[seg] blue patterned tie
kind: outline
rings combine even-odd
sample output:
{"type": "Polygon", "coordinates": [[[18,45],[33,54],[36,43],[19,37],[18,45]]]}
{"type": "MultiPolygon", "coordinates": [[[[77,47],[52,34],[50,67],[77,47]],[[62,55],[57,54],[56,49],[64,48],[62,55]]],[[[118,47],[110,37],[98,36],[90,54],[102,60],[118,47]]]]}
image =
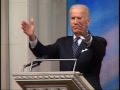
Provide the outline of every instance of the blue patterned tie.
{"type": "Polygon", "coordinates": [[[76,53],[78,49],[79,45],[78,47],[78,40],[81,38],[77,37],[73,43],[73,47],[72,45],[73,51],[73,57],[76,57],[76,53]]]}

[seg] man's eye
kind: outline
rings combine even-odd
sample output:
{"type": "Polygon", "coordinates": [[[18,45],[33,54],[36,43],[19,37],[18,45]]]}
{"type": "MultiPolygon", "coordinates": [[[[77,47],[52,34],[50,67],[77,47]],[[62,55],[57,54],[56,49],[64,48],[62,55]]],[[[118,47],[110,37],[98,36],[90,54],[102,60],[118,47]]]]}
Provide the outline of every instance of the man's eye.
{"type": "Polygon", "coordinates": [[[79,20],[83,18],[79,17],[76,19],[80,19],[79,20]]]}
{"type": "Polygon", "coordinates": [[[71,17],[71,19],[75,19],[75,17],[71,17]]]}

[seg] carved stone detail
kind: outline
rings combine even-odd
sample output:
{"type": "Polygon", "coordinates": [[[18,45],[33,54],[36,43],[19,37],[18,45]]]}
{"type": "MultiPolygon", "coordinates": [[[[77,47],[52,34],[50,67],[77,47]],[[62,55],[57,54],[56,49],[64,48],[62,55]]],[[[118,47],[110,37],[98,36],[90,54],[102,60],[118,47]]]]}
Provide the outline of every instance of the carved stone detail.
{"type": "MultiPolygon", "coordinates": [[[[26,82],[32,81],[33,82],[37,82],[37,84],[39,83],[40,86],[40,83],[38,82],[48,82],[46,83],[53,82],[53,84],[56,82],[62,81],[63,84],[70,85],[72,83],[73,83],[72,85],[80,89],[76,89],[79,90],[88,90],[90,88],[93,90],[94,90],[90,85],[84,78],[81,73],[77,72],[74,72],[70,71],[72,72],[25,72],[14,74],[13,76],[16,82],[19,82],[17,83],[22,82],[23,84],[26,80],[26,82]]],[[[19,84],[23,85],[21,83],[19,84]]],[[[59,84],[58,82],[57,86],[59,84]]]]}

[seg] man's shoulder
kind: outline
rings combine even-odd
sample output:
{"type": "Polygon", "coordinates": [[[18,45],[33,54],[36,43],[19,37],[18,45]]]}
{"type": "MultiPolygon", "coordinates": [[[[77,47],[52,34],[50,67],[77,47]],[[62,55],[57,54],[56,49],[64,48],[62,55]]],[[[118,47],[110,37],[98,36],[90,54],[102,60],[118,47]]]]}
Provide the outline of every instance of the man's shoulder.
{"type": "Polygon", "coordinates": [[[105,38],[98,36],[93,36],[93,38],[101,40],[107,40],[105,38]]]}
{"type": "Polygon", "coordinates": [[[72,39],[72,36],[63,36],[65,37],[60,37],[59,40],[65,40],[72,39]]]}
{"type": "Polygon", "coordinates": [[[66,36],[58,38],[57,42],[66,42],[67,40],[67,42],[71,41],[73,37],[71,36],[66,36]]]}
{"type": "Polygon", "coordinates": [[[96,40],[104,43],[107,44],[107,40],[105,38],[98,36],[93,36],[93,40],[96,40]]]}

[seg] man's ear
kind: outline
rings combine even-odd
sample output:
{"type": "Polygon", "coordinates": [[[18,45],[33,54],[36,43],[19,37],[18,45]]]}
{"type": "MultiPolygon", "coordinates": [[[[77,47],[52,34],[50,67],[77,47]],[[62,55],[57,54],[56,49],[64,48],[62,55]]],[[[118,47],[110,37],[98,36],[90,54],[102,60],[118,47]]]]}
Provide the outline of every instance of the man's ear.
{"type": "Polygon", "coordinates": [[[89,18],[87,21],[87,22],[88,27],[91,21],[89,18]]]}

